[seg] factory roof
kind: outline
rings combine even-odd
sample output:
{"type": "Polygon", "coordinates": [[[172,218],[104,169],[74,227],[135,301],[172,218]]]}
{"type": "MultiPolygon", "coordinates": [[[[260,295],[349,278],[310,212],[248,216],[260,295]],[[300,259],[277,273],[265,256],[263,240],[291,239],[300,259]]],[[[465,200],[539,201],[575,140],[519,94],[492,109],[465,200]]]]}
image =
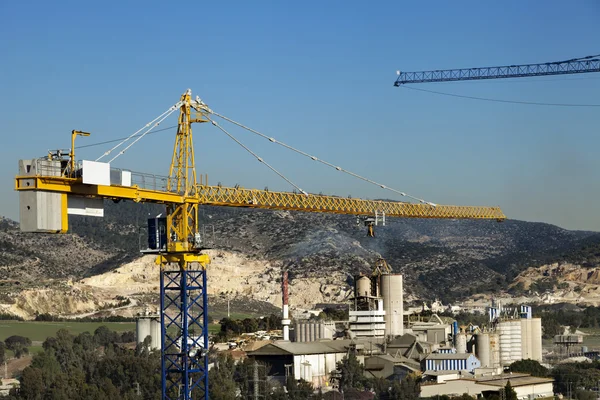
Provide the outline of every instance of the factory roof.
{"type": "Polygon", "coordinates": [[[412,326],[413,331],[415,330],[422,331],[420,330],[441,329],[446,329],[450,328],[450,324],[443,324],[423,323],[417,323],[412,326]]]}
{"type": "Polygon", "coordinates": [[[420,370],[420,364],[414,360],[408,358],[403,356],[393,356],[389,354],[381,354],[379,355],[374,355],[368,358],[365,362],[374,358],[380,359],[389,362],[393,363],[396,365],[403,365],[411,369],[420,370]]]}
{"type": "MultiPolygon", "coordinates": [[[[247,353],[251,356],[264,355],[294,355],[317,354],[342,353],[346,353],[351,343],[351,340],[330,340],[326,341],[306,342],[278,342],[268,344],[254,351],[247,353]]],[[[358,348],[363,346],[357,345],[358,348]]]]}
{"type": "Polygon", "coordinates": [[[458,360],[467,359],[471,356],[475,356],[473,354],[469,353],[458,354],[454,353],[436,353],[432,354],[427,355],[424,359],[431,360],[458,360]]]}
{"type": "Polygon", "coordinates": [[[392,340],[388,345],[388,347],[410,347],[417,339],[416,335],[411,334],[407,333],[403,335],[392,340]]]}
{"type": "Polygon", "coordinates": [[[482,384],[494,386],[502,387],[506,386],[507,382],[510,381],[512,387],[524,386],[537,384],[550,383],[555,380],[551,378],[544,378],[536,377],[526,374],[516,374],[505,374],[488,377],[477,378],[477,383],[482,384]]]}

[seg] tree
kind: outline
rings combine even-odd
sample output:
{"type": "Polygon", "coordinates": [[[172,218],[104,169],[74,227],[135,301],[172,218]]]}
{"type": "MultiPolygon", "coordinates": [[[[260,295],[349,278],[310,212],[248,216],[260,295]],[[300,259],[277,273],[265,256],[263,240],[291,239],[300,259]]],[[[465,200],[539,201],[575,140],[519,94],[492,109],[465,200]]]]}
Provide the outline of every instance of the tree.
{"type": "Polygon", "coordinates": [[[358,360],[355,354],[351,353],[336,364],[339,372],[340,370],[339,385],[340,389],[344,391],[349,388],[354,388],[363,389],[365,381],[364,374],[364,367],[358,360]]]}
{"type": "Polygon", "coordinates": [[[537,361],[529,359],[524,360],[520,360],[515,362],[510,365],[510,371],[513,372],[526,373],[538,377],[547,377],[549,372],[547,368],[543,366],[537,361]]]}
{"type": "Polygon", "coordinates": [[[218,400],[227,400],[235,398],[237,389],[234,381],[235,367],[234,361],[230,355],[226,354],[224,355],[219,355],[215,362],[215,366],[209,371],[209,387],[211,399],[218,400]]]}
{"type": "Polygon", "coordinates": [[[20,358],[24,355],[29,353],[27,346],[31,346],[31,339],[18,335],[14,335],[9,337],[5,341],[6,348],[7,348],[13,352],[16,358],[20,358]]]}
{"type": "Polygon", "coordinates": [[[518,400],[517,395],[510,382],[510,380],[509,380],[506,385],[504,389],[505,396],[504,397],[505,400],[518,400]]]}
{"type": "Polygon", "coordinates": [[[2,342],[0,342],[0,364],[3,364],[6,360],[6,347],[4,343],[2,342]]]}
{"type": "Polygon", "coordinates": [[[289,399],[292,400],[301,400],[308,399],[312,394],[314,389],[312,384],[302,379],[297,381],[293,376],[288,376],[286,383],[286,387],[289,399]]]}

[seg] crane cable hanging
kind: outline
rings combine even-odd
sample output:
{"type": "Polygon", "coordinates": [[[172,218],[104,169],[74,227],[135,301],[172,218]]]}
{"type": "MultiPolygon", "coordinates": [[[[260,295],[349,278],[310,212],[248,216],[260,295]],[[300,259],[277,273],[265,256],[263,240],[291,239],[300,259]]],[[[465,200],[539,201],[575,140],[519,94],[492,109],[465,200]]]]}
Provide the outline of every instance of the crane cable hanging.
{"type": "Polygon", "coordinates": [[[207,107],[201,100],[196,100],[202,103],[206,111],[227,121],[272,142],[309,158],[314,161],[316,161],[342,172],[364,181],[378,186],[383,189],[391,191],[400,195],[431,206],[437,206],[437,204],[426,201],[372,180],[340,167],[311,155],[303,151],[286,144],[242,124],[216,112],[207,107]]]}
{"type": "Polygon", "coordinates": [[[131,147],[149,133],[163,121],[167,118],[181,106],[181,105],[177,106],[173,106],[167,114],[152,125],[150,128],[140,135],[131,143],[118,153],[113,158],[108,161],[110,163],[123,154],[131,147]]]}
{"type": "Polygon", "coordinates": [[[243,148],[257,159],[257,160],[265,165],[283,179],[299,191],[306,196],[309,194],[306,192],[277,170],[268,163],[261,157],[255,153],[249,148],[222,127],[215,121],[206,116],[205,116],[212,124],[219,129],[243,148]]]}
{"type": "MultiPolygon", "coordinates": [[[[119,143],[110,149],[108,150],[95,160],[97,162],[110,154],[115,150],[134,137],[142,137],[155,127],[158,125],[156,124],[147,132],[140,134],[140,132],[147,128],[148,128],[158,120],[160,119],[160,123],[166,118],[161,118],[167,114],[169,115],[175,110],[179,108],[182,104],[180,101],[167,110],[146,124],[141,128],[124,139],[119,143]]],[[[110,140],[105,143],[111,142],[110,140]]]]}

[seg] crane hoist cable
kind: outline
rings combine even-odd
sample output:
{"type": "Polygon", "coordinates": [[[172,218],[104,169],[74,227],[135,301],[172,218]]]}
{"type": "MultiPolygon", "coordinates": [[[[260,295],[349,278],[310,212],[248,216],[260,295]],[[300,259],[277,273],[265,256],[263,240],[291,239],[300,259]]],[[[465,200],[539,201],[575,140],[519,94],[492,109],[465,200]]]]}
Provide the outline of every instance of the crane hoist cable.
{"type": "MultiPolygon", "coordinates": [[[[143,136],[149,132],[147,132],[140,134],[143,130],[148,128],[152,126],[156,121],[162,119],[167,114],[169,115],[176,110],[181,106],[181,102],[178,102],[157,117],[152,120],[146,124],[141,128],[127,137],[123,138],[122,137],[122,141],[110,149],[108,150],[94,161],[99,161],[110,154],[115,150],[134,137],[143,136]]],[[[116,141],[121,140],[121,139],[116,139],[116,140],[104,142],[105,143],[110,143],[116,141]]]]}
{"type": "Polygon", "coordinates": [[[412,199],[421,203],[430,205],[435,207],[436,204],[411,195],[357,174],[355,173],[318,158],[303,151],[295,148],[274,138],[257,131],[229,118],[206,107],[206,111],[244,129],[245,129],[273,143],[277,144],[320,163],[321,163],[343,173],[350,175],[356,178],[380,187],[380,188],[391,191],[405,197],[412,199]]]}
{"type": "Polygon", "coordinates": [[[136,143],[149,133],[156,127],[160,125],[160,123],[170,116],[172,113],[176,111],[179,107],[178,107],[171,109],[167,114],[156,122],[146,131],[140,135],[131,143],[118,153],[113,158],[108,161],[110,163],[123,154],[136,143]]]}
{"type": "Polygon", "coordinates": [[[205,116],[212,124],[226,134],[230,138],[252,155],[260,162],[267,166],[270,169],[287,182],[303,194],[308,196],[308,193],[306,192],[277,170],[268,163],[261,157],[255,153],[249,148],[222,127],[215,121],[206,116],[205,116]]]}
{"type": "MultiPolygon", "coordinates": [[[[106,144],[108,144],[116,142],[121,141],[128,138],[128,137],[123,137],[119,138],[95,143],[83,145],[78,146],[77,148],[79,149],[98,146],[106,144]]],[[[173,126],[162,128],[163,129],[153,130],[154,131],[148,133],[148,135],[155,133],[162,132],[172,129],[176,128],[179,126],[177,125],[171,125],[173,126]]],[[[129,137],[136,137],[141,136],[139,133],[129,137]]]]}
{"type": "Polygon", "coordinates": [[[442,92],[418,88],[405,85],[402,85],[401,88],[413,90],[435,94],[453,97],[463,98],[482,101],[495,102],[515,104],[536,105],[541,106],[549,106],[572,107],[600,107],[600,104],[591,104],[557,103],[532,102],[528,101],[509,100],[488,98],[455,94],[453,93],[442,92]]]}

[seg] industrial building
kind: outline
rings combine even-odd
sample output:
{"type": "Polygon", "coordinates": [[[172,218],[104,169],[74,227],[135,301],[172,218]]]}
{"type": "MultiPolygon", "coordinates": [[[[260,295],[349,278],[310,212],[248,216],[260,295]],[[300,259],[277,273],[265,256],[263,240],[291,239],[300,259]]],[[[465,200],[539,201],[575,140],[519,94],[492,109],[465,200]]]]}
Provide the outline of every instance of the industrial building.
{"type": "Polygon", "coordinates": [[[553,379],[535,377],[525,374],[504,374],[488,377],[475,378],[471,377],[463,377],[456,373],[454,378],[441,380],[426,381],[421,384],[421,392],[420,397],[425,398],[430,398],[443,395],[452,396],[460,396],[465,393],[476,398],[484,393],[490,394],[502,390],[509,381],[512,387],[515,391],[519,400],[534,399],[554,399],[553,386],[553,379]]]}
{"type": "Polygon", "coordinates": [[[403,278],[401,274],[391,274],[391,269],[383,259],[379,259],[371,276],[361,275],[355,276],[354,298],[350,299],[349,322],[349,329],[353,337],[360,338],[393,338],[403,335],[404,329],[403,284],[403,278]]]}
{"type": "Polygon", "coordinates": [[[431,371],[467,371],[471,373],[476,369],[481,367],[481,363],[474,354],[467,353],[463,354],[443,353],[435,353],[429,355],[424,358],[421,364],[422,370],[426,372],[431,371]]]}
{"type": "Polygon", "coordinates": [[[155,315],[145,315],[143,316],[139,316],[136,320],[136,342],[141,345],[148,336],[151,338],[150,346],[149,350],[161,350],[161,325],[159,317],[155,315]]]}
{"type": "Polygon", "coordinates": [[[333,340],[337,333],[334,321],[319,321],[299,320],[294,324],[293,338],[295,342],[313,342],[323,340],[333,340]]]}
{"type": "Polygon", "coordinates": [[[282,341],[268,344],[254,351],[247,352],[248,357],[272,366],[269,375],[273,378],[283,383],[288,375],[292,375],[297,379],[302,379],[312,383],[316,387],[325,386],[329,381],[331,372],[336,369],[337,363],[351,352],[355,352],[359,361],[364,364],[363,344],[357,344],[350,340],[332,340],[328,341],[304,343],[282,341]]]}

